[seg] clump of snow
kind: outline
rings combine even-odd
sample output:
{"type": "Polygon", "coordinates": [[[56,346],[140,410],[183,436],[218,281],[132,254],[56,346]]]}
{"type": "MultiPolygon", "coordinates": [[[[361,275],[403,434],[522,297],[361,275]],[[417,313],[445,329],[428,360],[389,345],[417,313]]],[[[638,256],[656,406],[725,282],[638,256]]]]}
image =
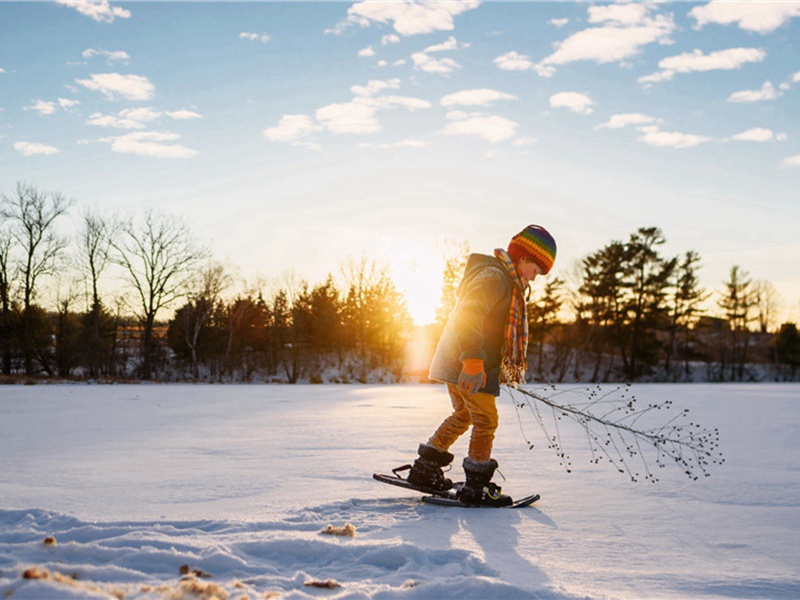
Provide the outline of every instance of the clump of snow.
{"type": "MultiPolygon", "coordinates": [[[[421,503],[417,494],[373,481],[370,474],[413,460],[416,448],[450,410],[446,393],[441,386],[337,386],[67,385],[3,387],[0,411],[0,598],[23,599],[60,598],[258,598],[379,600],[493,598],[562,600],[580,598],[800,598],[800,481],[797,476],[800,423],[800,384],[699,385],[635,385],[635,393],[643,402],[673,399],[677,409],[689,408],[699,423],[719,428],[726,462],[707,479],[691,482],[677,469],[664,469],[658,484],[634,483],[592,460],[574,431],[561,431],[571,450],[573,474],[567,474],[542,438],[526,425],[537,444],[533,451],[523,442],[512,403],[506,395],[499,398],[501,424],[494,452],[507,479],[499,483],[514,497],[537,491],[543,498],[527,510],[442,508],[421,503]],[[357,537],[320,534],[330,526],[359,532],[357,537]],[[341,587],[317,588],[307,584],[330,581],[341,587]]],[[[463,438],[452,449],[461,459],[467,447],[463,438]]],[[[462,477],[458,466],[448,476],[462,477]]]]}
{"type": "Polygon", "coordinates": [[[354,526],[350,523],[346,523],[345,525],[340,527],[336,526],[330,524],[323,529],[321,533],[328,535],[332,535],[346,537],[356,537],[356,530],[354,526]]]}

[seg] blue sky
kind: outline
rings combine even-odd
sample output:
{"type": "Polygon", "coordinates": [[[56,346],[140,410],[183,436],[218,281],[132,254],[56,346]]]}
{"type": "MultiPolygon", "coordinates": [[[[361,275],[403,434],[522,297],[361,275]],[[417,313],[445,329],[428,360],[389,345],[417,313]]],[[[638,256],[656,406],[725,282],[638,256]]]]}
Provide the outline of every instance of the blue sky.
{"type": "Polygon", "coordinates": [[[445,240],[465,240],[474,250],[489,252],[531,222],[546,225],[560,244],[555,273],[567,277],[582,256],[645,225],[662,227],[670,255],[695,249],[703,256],[702,284],[718,290],[733,264],[775,285],[783,299],[784,317],[798,319],[800,284],[796,267],[800,253],[800,2],[601,3],[581,2],[324,2],[169,3],[66,0],[59,2],[0,2],[0,192],[11,193],[19,180],[75,198],[71,227],[84,207],[126,214],[150,207],[185,216],[218,258],[235,264],[244,278],[281,279],[288,271],[315,284],[361,253],[388,263],[419,321],[428,318],[439,296],[440,254],[445,240]]]}

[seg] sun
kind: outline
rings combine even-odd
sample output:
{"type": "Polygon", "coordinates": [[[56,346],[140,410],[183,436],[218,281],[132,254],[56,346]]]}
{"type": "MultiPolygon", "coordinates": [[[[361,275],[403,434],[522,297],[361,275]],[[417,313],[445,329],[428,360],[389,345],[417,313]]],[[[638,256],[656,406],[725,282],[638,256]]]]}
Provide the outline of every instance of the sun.
{"type": "Polygon", "coordinates": [[[410,242],[400,244],[396,247],[389,260],[392,280],[397,288],[405,297],[410,315],[416,325],[426,325],[434,322],[436,311],[440,304],[442,288],[444,265],[444,260],[433,250],[429,250],[421,245],[410,242]]]}

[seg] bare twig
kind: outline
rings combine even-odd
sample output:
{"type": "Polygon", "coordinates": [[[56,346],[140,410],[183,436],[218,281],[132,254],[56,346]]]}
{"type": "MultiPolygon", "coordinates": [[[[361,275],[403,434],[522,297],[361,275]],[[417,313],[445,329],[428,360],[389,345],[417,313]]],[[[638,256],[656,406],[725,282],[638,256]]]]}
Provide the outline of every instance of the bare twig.
{"type": "Polygon", "coordinates": [[[701,476],[709,477],[711,465],[725,462],[719,450],[719,431],[706,429],[689,420],[689,410],[685,409],[664,420],[653,421],[654,413],[671,411],[673,402],[669,400],[641,407],[628,386],[606,387],[602,386],[559,388],[553,385],[534,390],[520,389],[511,391],[521,430],[530,450],[535,446],[525,433],[521,411],[528,410],[543,432],[548,442],[548,448],[553,449],[568,472],[572,469],[570,457],[566,454],[559,422],[565,419],[578,423],[584,430],[593,465],[606,460],[620,472],[630,477],[632,481],[658,481],[653,468],[663,468],[670,462],[677,464],[690,479],[696,480],[701,476]]]}

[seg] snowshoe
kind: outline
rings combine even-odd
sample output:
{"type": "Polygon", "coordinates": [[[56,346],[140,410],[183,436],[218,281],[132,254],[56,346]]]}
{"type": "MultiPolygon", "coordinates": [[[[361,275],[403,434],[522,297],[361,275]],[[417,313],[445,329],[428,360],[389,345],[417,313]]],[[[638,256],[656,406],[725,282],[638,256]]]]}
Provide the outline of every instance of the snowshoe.
{"type": "Polygon", "coordinates": [[[457,494],[457,498],[462,504],[473,506],[486,506],[501,507],[513,505],[513,501],[511,497],[502,493],[501,487],[491,481],[498,464],[494,459],[484,462],[475,461],[469,458],[464,458],[463,466],[466,476],[466,481],[457,494]]]}

